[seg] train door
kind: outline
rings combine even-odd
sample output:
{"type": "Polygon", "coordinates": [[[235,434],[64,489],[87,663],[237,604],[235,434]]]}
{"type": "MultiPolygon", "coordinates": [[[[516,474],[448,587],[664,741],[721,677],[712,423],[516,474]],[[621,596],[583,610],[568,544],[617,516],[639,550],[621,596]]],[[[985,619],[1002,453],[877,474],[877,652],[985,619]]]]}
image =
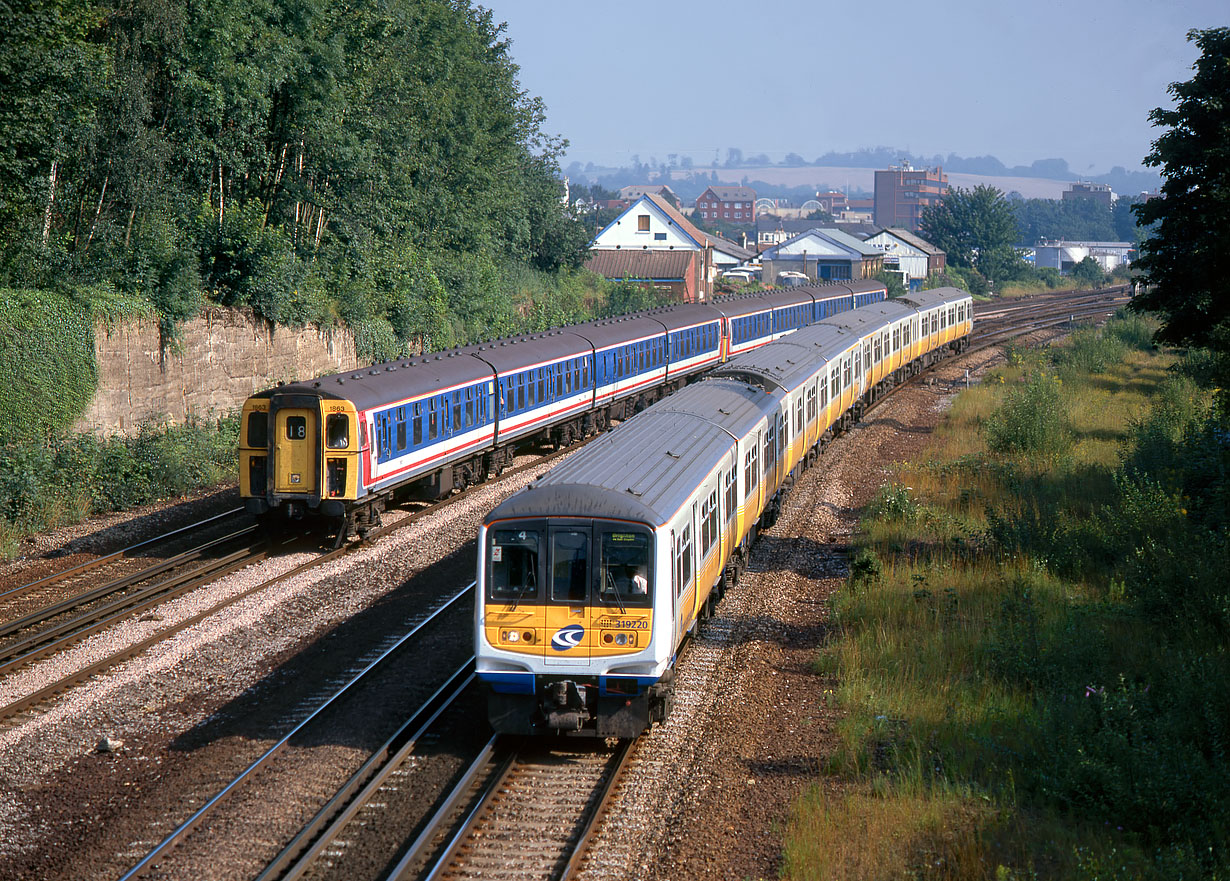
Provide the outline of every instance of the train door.
{"type": "Polygon", "coordinates": [[[788,426],[790,415],[788,410],[784,411],[780,408],[776,411],[775,450],[775,455],[777,471],[775,486],[780,486],[786,476],[786,449],[788,426]]]}
{"type": "Polygon", "coordinates": [[[275,491],[281,493],[293,493],[314,494],[317,490],[318,430],[319,410],[303,407],[290,407],[277,410],[275,418],[275,491]]]}
{"type": "Polygon", "coordinates": [[[590,659],[594,631],[591,625],[591,585],[593,578],[592,530],[590,524],[552,525],[548,530],[547,591],[545,607],[545,637],[542,647],[546,666],[588,666],[590,659]]]}

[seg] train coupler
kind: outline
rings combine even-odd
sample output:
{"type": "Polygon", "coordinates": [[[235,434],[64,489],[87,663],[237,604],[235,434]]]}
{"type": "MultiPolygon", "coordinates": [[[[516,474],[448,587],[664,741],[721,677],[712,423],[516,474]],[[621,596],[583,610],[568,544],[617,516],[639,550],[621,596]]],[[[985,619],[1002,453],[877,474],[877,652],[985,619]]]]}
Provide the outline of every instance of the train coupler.
{"type": "Polygon", "coordinates": [[[585,701],[575,683],[571,681],[558,681],[550,684],[543,689],[540,701],[540,711],[549,730],[563,733],[580,731],[591,716],[585,706],[585,701]]]}

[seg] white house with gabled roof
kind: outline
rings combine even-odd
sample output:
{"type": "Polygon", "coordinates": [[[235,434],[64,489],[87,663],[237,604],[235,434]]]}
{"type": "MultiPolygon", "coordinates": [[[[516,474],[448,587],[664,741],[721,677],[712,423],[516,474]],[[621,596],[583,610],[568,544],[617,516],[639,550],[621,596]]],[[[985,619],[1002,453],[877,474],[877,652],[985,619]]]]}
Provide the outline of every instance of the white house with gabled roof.
{"type": "Polygon", "coordinates": [[[707,300],[711,295],[713,282],[720,271],[751,259],[755,253],[700,230],[659,195],[648,193],[638,199],[595,237],[590,247],[591,251],[606,250],[672,251],[687,250],[699,252],[696,264],[698,275],[696,288],[698,300],[707,300]]]}

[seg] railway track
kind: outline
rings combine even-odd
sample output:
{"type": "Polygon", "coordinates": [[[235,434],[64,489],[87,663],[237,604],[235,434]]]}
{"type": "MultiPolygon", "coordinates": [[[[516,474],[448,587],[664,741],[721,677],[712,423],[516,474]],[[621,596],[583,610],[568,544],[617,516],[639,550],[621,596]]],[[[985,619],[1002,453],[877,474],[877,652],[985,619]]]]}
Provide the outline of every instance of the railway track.
{"type": "MultiPolygon", "coordinates": [[[[208,586],[226,576],[270,557],[271,549],[263,542],[221,555],[196,567],[187,565],[224,542],[253,536],[254,526],[115,580],[93,587],[43,609],[0,626],[0,676],[62,652],[121,621],[151,612],[160,604],[208,586]],[[94,607],[99,598],[122,591],[125,595],[114,602],[94,607]],[[185,565],[184,571],[159,581],[157,577],[178,565],[185,565]],[[60,616],[65,619],[43,629],[34,629],[60,616]],[[15,635],[6,644],[5,634],[15,635]]],[[[366,541],[325,551],[301,565],[230,596],[203,611],[163,628],[133,644],[121,646],[33,691],[0,706],[0,720],[10,719],[137,655],[197,623],[261,591],[334,560],[394,532],[414,526],[421,520],[467,498],[464,492],[413,511],[404,517],[371,530],[366,541]]],[[[504,471],[499,479],[509,479],[580,448],[591,439],[554,451],[504,471]]],[[[40,580],[43,586],[62,583],[98,568],[93,561],[40,580]]],[[[183,529],[151,541],[180,536],[183,529]]],[[[110,556],[120,560],[132,547],[110,556]]],[[[290,544],[308,536],[288,536],[290,544]]]]}
{"type": "Polygon", "coordinates": [[[389,881],[404,881],[421,878],[437,881],[490,877],[561,881],[572,877],[580,866],[593,831],[604,817],[612,793],[625,774],[636,741],[622,740],[612,751],[602,742],[556,746],[497,737],[489,743],[440,810],[385,878],[389,881]],[[449,833],[453,817],[460,811],[464,815],[456,831],[449,833]],[[461,810],[468,801],[474,806],[461,810]]]}
{"type": "MultiPolygon", "coordinates": [[[[340,726],[363,736],[369,735],[364,719],[349,716],[352,702],[363,689],[379,688],[379,677],[393,676],[413,663],[413,654],[425,632],[465,606],[472,593],[472,583],[428,613],[409,630],[363,663],[341,686],[334,690],[283,736],[149,850],[145,856],[122,875],[120,881],[138,878],[159,863],[165,864],[172,850],[185,842],[215,814],[223,803],[263,773],[269,773],[294,742],[310,740],[313,730],[329,726],[333,730],[340,726]]],[[[382,757],[391,751],[417,727],[425,726],[447,705],[464,686],[472,668],[472,660],[457,671],[426,700],[372,758],[363,767],[376,773],[382,757]]],[[[409,744],[417,743],[420,733],[409,735],[409,744]]]]}

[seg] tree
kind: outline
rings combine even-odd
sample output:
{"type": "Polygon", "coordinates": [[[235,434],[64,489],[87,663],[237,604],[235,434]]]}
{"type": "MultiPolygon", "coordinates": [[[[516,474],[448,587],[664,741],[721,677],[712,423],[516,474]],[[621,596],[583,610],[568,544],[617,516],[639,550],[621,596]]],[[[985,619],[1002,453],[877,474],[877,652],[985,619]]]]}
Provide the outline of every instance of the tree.
{"type": "Polygon", "coordinates": [[[980,185],[971,190],[955,188],[939,204],[925,209],[920,220],[921,233],[929,241],[946,252],[948,263],[956,268],[972,268],[993,281],[1004,281],[1019,278],[1027,270],[1020,253],[1013,245],[1019,234],[1016,217],[1012,206],[997,188],[980,185]]]}
{"type": "Polygon", "coordinates": [[[879,281],[885,285],[887,290],[887,296],[889,299],[904,296],[907,290],[903,281],[903,273],[897,271],[887,270],[882,270],[874,277],[879,281]]]}
{"type": "Polygon", "coordinates": [[[1177,103],[1174,109],[1155,108],[1149,115],[1155,125],[1169,129],[1156,139],[1144,164],[1160,167],[1163,178],[1162,195],[1134,208],[1141,226],[1157,225],[1141,248],[1141,259],[1136,263],[1150,287],[1133,301],[1133,309],[1158,313],[1163,323],[1157,335],[1161,341],[1204,346],[1230,353],[1230,285],[1225,274],[1225,257],[1230,251],[1230,117],[1230,27],[1190,31],[1187,38],[1202,50],[1194,66],[1195,76],[1189,81],[1171,84],[1168,90],[1177,103]]]}
{"type": "Polygon", "coordinates": [[[1070,276],[1075,280],[1090,287],[1096,287],[1101,285],[1105,278],[1105,273],[1100,264],[1092,256],[1087,256],[1070,269],[1070,276]]]}

